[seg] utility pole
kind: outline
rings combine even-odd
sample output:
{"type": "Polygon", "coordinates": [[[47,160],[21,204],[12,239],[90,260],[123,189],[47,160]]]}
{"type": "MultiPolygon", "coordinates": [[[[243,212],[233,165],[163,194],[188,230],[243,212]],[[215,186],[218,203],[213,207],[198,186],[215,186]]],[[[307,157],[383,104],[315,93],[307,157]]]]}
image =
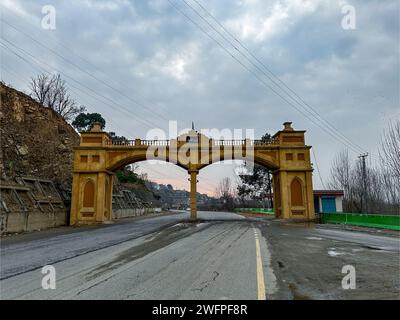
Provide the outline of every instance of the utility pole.
{"type": "Polygon", "coordinates": [[[358,156],[358,158],[360,158],[362,162],[362,170],[363,188],[363,194],[361,202],[361,209],[362,213],[366,212],[367,210],[367,186],[366,167],[366,158],[368,155],[368,153],[365,153],[358,156]]]}

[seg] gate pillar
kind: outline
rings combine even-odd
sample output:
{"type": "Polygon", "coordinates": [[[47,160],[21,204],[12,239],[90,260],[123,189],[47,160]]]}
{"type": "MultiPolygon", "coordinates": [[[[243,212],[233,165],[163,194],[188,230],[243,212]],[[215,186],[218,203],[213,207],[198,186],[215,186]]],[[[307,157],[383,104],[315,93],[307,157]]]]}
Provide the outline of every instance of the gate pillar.
{"type": "Polygon", "coordinates": [[[294,130],[291,125],[291,121],[284,123],[284,129],[276,133],[273,137],[279,143],[279,168],[273,172],[273,178],[275,214],[277,218],[288,219],[296,219],[300,220],[311,221],[315,219],[312,180],[312,167],[310,157],[310,146],[305,145],[304,135],[305,131],[294,130]]]}
{"type": "Polygon", "coordinates": [[[95,124],[90,131],[81,133],[81,139],[79,147],[75,147],[74,158],[74,167],[72,188],[70,225],[83,224],[89,224],[106,221],[112,219],[112,201],[113,173],[106,170],[106,152],[105,147],[109,144],[111,140],[107,133],[103,132],[99,124],[95,124]]]}
{"type": "Polygon", "coordinates": [[[198,171],[196,170],[191,170],[190,172],[189,170],[190,178],[190,219],[192,222],[197,220],[197,177],[198,171]]]}

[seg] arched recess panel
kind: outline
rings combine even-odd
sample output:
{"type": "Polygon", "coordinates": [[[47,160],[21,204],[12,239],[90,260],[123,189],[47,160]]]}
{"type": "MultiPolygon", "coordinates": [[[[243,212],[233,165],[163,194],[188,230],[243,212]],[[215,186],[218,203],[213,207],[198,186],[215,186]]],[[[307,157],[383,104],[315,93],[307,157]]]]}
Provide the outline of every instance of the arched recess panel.
{"type": "Polygon", "coordinates": [[[291,205],[294,206],[303,206],[304,204],[302,188],[302,184],[301,180],[297,177],[296,177],[292,180],[290,189],[291,193],[291,205]]]}
{"type": "Polygon", "coordinates": [[[95,187],[94,183],[90,178],[85,184],[84,188],[83,197],[83,207],[89,208],[93,208],[94,207],[95,193],[95,187]]]}
{"type": "Polygon", "coordinates": [[[110,191],[110,187],[109,178],[107,175],[105,185],[105,190],[106,194],[104,198],[105,206],[106,210],[108,209],[110,202],[110,196],[109,198],[108,194],[110,191]]]}

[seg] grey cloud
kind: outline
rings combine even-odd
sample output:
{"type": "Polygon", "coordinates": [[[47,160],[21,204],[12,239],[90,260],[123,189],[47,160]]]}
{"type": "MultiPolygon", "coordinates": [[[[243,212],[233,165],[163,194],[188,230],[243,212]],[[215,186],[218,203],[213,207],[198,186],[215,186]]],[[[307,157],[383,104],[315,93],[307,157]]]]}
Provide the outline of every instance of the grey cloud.
{"type": "MultiPolygon", "coordinates": [[[[279,130],[283,121],[293,120],[296,128],[308,130],[307,139],[314,146],[324,179],[328,178],[330,161],[342,146],[264,87],[211,40],[177,12],[166,0],[101,2],[83,1],[54,1],[57,12],[57,31],[40,31],[41,7],[49,1],[16,1],[28,14],[27,18],[4,9],[3,17],[53,48],[85,69],[113,85],[126,94],[150,106],[169,119],[178,120],[180,127],[189,127],[193,119],[198,127],[225,128],[254,128],[257,135],[279,130]],[[53,41],[53,37],[71,45],[71,51],[66,50],[53,41]],[[91,67],[71,52],[75,52],[96,66],[91,67]],[[39,28],[31,27],[32,20],[39,28]]],[[[368,150],[376,150],[387,116],[399,114],[398,43],[399,36],[398,1],[347,1],[356,7],[357,30],[347,31],[340,28],[341,15],[339,1],[316,1],[310,10],[300,10],[301,1],[273,1],[200,1],[229,28],[247,14],[257,26],[271,16],[276,3],[293,6],[287,10],[288,15],[275,31],[261,40],[254,35],[240,38],[266,65],[346,135],[368,150]]],[[[4,26],[4,36],[11,38],[22,47],[106,96],[147,120],[163,128],[167,128],[166,122],[154,117],[130,101],[82,73],[23,36],[4,26]]],[[[90,110],[104,113],[108,121],[108,129],[130,137],[145,136],[147,128],[123,112],[118,112],[86,95],[74,90],[77,100],[87,105],[90,110]]],[[[33,76],[36,72],[6,52],[1,62],[25,78],[33,76]]],[[[21,89],[27,89],[26,83],[4,72],[4,77],[21,89]]],[[[189,13],[181,0],[172,0],[189,13]]],[[[210,179],[218,180],[220,176],[212,177],[210,172],[210,179]]],[[[233,170],[225,169],[224,174],[233,170]]],[[[319,178],[314,181],[319,186],[319,178]]]]}

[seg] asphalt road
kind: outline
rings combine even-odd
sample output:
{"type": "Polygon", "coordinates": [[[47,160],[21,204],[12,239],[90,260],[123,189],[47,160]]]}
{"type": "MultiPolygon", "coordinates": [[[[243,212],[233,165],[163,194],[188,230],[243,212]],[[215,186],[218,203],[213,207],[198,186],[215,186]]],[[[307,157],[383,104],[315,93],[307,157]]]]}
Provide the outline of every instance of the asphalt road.
{"type": "Polygon", "coordinates": [[[381,236],[358,232],[344,231],[311,225],[293,224],[272,219],[250,218],[225,212],[214,213],[200,212],[198,224],[187,223],[188,213],[182,213],[163,216],[124,220],[113,224],[82,228],[64,228],[5,238],[1,241],[1,266],[0,299],[339,299],[382,298],[399,299],[400,252],[399,248],[400,242],[398,236],[381,236]],[[343,275],[340,268],[347,264],[353,264],[357,272],[357,289],[345,290],[340,286],[343,275]],[[43,265],[54,265],[56,272],[56,289],[44,290],[41,285],[44,276],[41,272],[43,265]]]}

